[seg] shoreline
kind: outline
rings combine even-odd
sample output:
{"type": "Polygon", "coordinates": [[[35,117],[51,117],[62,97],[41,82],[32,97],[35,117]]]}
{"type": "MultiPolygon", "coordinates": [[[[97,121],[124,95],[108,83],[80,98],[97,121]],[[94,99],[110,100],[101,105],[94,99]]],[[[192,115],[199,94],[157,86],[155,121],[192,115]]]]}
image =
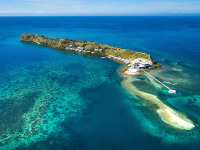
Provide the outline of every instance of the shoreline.
{"type": "Polygon", "coordinates": [[[127,77],[122,74],[122,75],[124,78],[123,82],[122,80],[122,85],[130,94],[135,95],[135,94],[145,99],[146,100],[150,101],[155,104],[160,108],[156,110],[158,111],[157,112],[160,117],[162,120],[163,121],[169,125],[170,125],[176,128],[183,130],[192,130],[195,126],[194,124],[186,115],[182,114],[181,113],[174,110],[165,104],[154,95],[138,91],[137,89],[132,87],[130,81],[131,76],[127,77]]]}

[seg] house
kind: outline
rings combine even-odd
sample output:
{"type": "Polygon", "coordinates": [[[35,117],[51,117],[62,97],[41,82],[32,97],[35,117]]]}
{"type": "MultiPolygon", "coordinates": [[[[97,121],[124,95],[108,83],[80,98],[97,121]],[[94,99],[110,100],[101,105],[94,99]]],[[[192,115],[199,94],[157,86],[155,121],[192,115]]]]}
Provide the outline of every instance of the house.
{"type": "Polygon", "coordinates": [[[94,51],[102,52],[102,49],[94,49],[94,51]]]}
{"type": "Polygon", "coordinates": [[[131,63],[127,60],[122,61],[126,64],[130,64],[131,63]]]}
{"type": "Polygon", "coordinates": [[[82,47],[78,47],[79,50],[84,50],[84,48],[82,47]]]}

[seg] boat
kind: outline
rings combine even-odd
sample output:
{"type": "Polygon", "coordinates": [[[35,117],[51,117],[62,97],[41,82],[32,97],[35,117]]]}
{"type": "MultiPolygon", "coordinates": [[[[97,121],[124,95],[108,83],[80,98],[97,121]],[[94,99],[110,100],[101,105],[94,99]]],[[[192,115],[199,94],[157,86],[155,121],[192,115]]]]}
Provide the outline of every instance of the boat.
{"type": "Polygon", "coordinates": [[[168,93],[175,94],[177,93],[176,90],[174,90],[170,89],[168,92],[168,93]]]}

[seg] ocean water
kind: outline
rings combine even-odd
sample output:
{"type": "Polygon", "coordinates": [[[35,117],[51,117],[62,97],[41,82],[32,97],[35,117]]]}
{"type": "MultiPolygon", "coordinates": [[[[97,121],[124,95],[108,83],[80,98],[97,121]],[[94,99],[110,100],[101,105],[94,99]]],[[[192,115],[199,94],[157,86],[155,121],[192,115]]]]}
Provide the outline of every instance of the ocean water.
{"type": "Polygon", "coordinates": [[[58,149],[62,150],[66,149],[89,150],[132,150],[151,149],[158,150],[162,149],[181,150],[199,150],[200,132],[199,126],[200,122],[200,69],[199,65],[200,61],[200,17],[0,17],[0,149],[4,149],[53,150],[58,149]],[[121,84],[123,79],[118,72],[121,65],[110,60],[84,56],[77,54],[57,51],[46,47],[23,43],[18,40],[20,35],[25,32],[38,34],[53,38],[65,38],[83,40],[89,40],[133,50],[149,53],[154,59],[162,64],[163,69],[151,71],[151,73],[170,87],[177,90],[178,94],[172,95],[163,87],[144,74],[132,77],[132,85],[137,89],[143,92],[155,95],[162,101],[174,109],[188,116],[195,124],[195,128],[189,131],[185,131],[177,129],[163,122],[156,112],[157,106],[136,95],[130,94],[121,84]]]}

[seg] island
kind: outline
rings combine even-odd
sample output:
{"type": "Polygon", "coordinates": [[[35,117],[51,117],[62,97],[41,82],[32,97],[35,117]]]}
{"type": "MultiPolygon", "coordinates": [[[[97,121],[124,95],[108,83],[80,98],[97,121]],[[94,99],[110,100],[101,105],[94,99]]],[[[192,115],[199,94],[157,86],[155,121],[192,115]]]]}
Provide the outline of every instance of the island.
{"type": "Polygon", "coordinates": [[[124,75],[124,80],[122,84],[130,93],[135,94],[148,100],[157,105],[159,109],[157,111],[158,114],[164,122],[176,128],[184,130],[190,130],[195,127],[194,123],[185,115],[171,108],[165,104],[155,96],[150,94],[139,91],[131,85],[130,76],[128,75],[136,75],[141,72],[145,73],[153,78],[157,81],[164,86],[169,89],[169,93],[176,93],[176,91],[171,89],[155,78],[147,72],[150,70],[161,68],[161,65],[153,60],[149,54],[134,51],[120,48],[98,43],[97,42],[81,40],[73,40],[65,38],[61,39],[55,38],[56,39],[51,39],[44,36],[34,34],[24,33],[20,36],[20,40],[24,42],[32,43],[45,46],[61,51],[71,51],[97,57],[106,58],[114,60],[124,64],[126,66],[122,70],[122,75],[124,75]]]}
{"type": "Polygon", "coordinates": [[[54,39],[50,39],[44,36],[37,35],[35,34],[24,33],[20,36],[20,40],[25,42],[29,42],[45,46],[62,51],[73,51],[79,53],[85,54],[86,55],[90,55],[98,57],[106,57],[114,60],[124,64],[126,66],[122,69],[122,73],[129,75],[139,74],[140,71],[141,73],[141,69],[145,69],[147,71],[155,69],[161,68],[161,65],[153,60],[149,54],[134,51],[111,46],[105,44],[101,44],[96,42],[91,41],[79,40],[73,40],[65,38],[61,39],[56,38],[54,39]]]}

